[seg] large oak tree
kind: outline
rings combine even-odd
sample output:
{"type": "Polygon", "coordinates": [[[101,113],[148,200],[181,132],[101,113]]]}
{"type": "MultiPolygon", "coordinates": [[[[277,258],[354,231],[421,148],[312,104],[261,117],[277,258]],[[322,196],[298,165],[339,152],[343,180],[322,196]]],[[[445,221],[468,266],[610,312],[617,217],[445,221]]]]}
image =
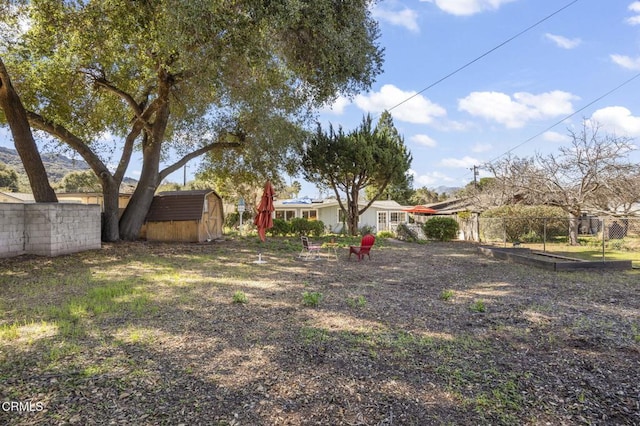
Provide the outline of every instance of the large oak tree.
{"type": "MultiPolygon", "coordinates": [[[[260,1],[256,0],[223,1],[219,0],[185,2],[176,0],[88,0],[84,1],[32,0],[23,10],[29,26],[17,40],[7,46],[6,62],[16,75],[31,126],[53,136],[78,152],[101,180],[105,201],[104,239],[136,239],[155,192],[162,179],[194,158],[210,151],[250,146],[256,142],[252,135],[268,133],[278,117],[294,125],[312,109],[331,100],[339,93],[353,94],[369,87],[381,70],[382,52],[377,43],[378,29],[370,14],[369,1],[307,0],[260,1]],[[128,206],[118,223],[117,193],[134,150],[142,152],[141,177],[128,206]],[[257,114],[267,111],[266,120],[260,121],[257,114]]],[[[293,141],[281,138],[264,147],[276,151],[285,150],[293,141]]]]}

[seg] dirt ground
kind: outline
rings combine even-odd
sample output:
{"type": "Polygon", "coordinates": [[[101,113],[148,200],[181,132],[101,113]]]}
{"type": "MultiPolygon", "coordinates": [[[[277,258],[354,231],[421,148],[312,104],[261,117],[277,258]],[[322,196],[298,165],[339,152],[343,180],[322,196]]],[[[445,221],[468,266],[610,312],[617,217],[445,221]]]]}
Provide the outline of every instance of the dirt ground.
{"type": "Polygon", "coordinates": [[[5,339],[0,338],[0,402],[25,401],[41,404],[28,412],[0,409],[0,424],[277,425],[475,425],[483,424],[576,425],[640,425],[640,276],[637,272],[554,272],[483,257],[471,243],[410,244],[393,240],[377,243],[369,259],[347,261],[347,250],[341,247],[338,257],[306,262],[297,258],[297,241],[273,240],[262,248],[265,264],[255,264],[257,246],[244,240],[182,245],[134,243],[106,245],[103,250],[51,259],[32,257],[0,260],[0,326],[5,326],[5,339]],[[126,290],[112,295],[119,308],[86,304],[77,316],[70,316],[71,333],[54,332],[29,339],[17,334],[7,337],[10,324],[53,324],[91,291],[116,283],[126,290]],[[237,291],[246,295],[246,303],[232,303],[237,291]]]}

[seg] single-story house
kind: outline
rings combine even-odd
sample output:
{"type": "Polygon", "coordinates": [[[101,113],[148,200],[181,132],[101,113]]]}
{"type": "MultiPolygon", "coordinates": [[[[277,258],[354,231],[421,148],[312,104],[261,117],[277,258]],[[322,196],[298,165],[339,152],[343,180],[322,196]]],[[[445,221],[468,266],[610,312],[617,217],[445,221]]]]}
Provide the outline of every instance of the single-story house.
{"type": "MultiPolygon", "coordinates": [[[[101,210],[104,210],[103,194],[99,192],[85,192],[68,193],[56,193],[57,198],[60,203],[85,204],[97,204],[101,206],[101,210]]],[[[29,193],[0,192],[0,202],[15,203],[34,203],[35,201],[33,194],[29,193]]],[[[132,195],[129,193],[119,193],[119,209],[121,213],[127,205],[132,195]]]]}
{"type": "MultiPolygon", "coordinates": [[[[345,225],[342,211],[336,199],[328,199],[314,200],[307,198],[288,200],[275,200],[274,205],[275,209],[274,218],[288,220],[295,218],[304,218],[310,220],[321,220],[324,224],[328,231],[339,233],[345,225]]],[[[369,226],[378,232],[394,229],[397,224],[408,220],[407,212],[402,211],[403,206],[392,200],[373,201],[371,206],[359,217],[359,227],[369,226]]],[[[364,207],[369,201],[360,200],[359,204],[360,208],[364,207]]]]}
{"type": "Polygon", "coordinates": [[[161,192],[154,197],[141,232],[141,237],[154,241],[169,241],[202,242],[222,237],[223,220],[222,199],[214,190],[194,190],[192,191],[181,191],[161,192]]]}
{"type": "Polygon", "coordinates": [[[5,203],[34,203],[35,201],[33,194],[22,193],[12,192],[0,192],[0,202],[5,203]]]}

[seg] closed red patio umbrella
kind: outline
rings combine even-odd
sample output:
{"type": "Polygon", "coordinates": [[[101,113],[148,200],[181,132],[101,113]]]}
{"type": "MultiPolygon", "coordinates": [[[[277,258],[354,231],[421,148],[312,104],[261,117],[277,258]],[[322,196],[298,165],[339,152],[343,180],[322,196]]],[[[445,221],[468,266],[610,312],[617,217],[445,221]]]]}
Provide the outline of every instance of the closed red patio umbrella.
{"type": "Polygon", "coordinates": [[[256,225],[260,239],[264,242],[266,239],[266,230],[273,227],[273,223],[272,214],[275,209],[273,204],[274,190],[269,180],[267,181],[264,188],[260,203],[257,210],[257,214],[254,220],[254,224],[256,225]]]}

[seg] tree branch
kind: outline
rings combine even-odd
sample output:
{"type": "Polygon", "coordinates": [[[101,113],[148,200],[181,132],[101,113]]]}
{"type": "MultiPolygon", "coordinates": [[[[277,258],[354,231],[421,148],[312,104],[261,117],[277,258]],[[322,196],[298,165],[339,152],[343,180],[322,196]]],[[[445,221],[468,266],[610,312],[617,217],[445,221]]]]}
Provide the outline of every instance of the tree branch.
{"type": "Polygon", "coordinates": [[[215,149],[223,149],[228,148],[239,147],[242,145],[241,142],[214,142],[207,145],[184,156],[179,160],[171,165],[160,171],[159,176],[159,181],[161,181],[167,176],[186,164],[189,161],[199,156],[215,149]]]}

